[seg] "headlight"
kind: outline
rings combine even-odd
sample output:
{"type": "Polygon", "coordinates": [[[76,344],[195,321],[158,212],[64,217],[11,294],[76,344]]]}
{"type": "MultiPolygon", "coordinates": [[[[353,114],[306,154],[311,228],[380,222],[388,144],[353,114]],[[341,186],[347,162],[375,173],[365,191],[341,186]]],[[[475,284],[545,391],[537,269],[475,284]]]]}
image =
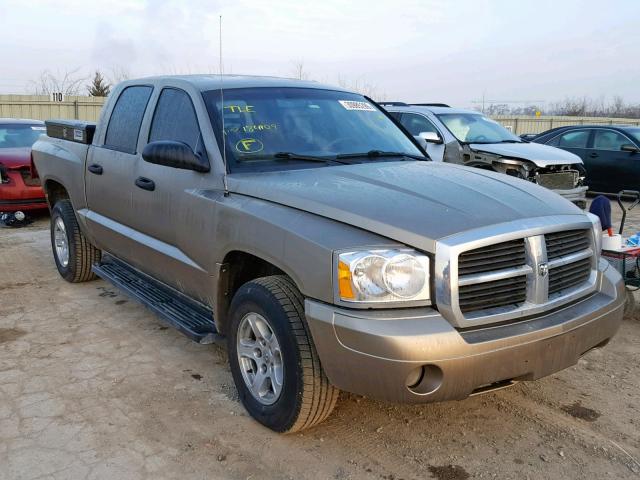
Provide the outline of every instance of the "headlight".
{"type": "Polygon", "coordinates": [[[410,249],[396,249],[392,250],[377,250],[344,252],[337,255],[337,274],[338,293],[340,300],[347,302],[358,302],[363,303],[429,300],[429,260],[427,256],[410,249]]]}

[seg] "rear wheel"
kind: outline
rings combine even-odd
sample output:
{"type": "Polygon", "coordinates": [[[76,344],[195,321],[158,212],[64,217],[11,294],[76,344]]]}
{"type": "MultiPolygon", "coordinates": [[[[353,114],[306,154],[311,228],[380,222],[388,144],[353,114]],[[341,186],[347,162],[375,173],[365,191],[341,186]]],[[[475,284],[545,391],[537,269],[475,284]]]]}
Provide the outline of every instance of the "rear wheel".
{"type": "Polygon", "coordinates": [[[242,286],[235,295],[231,305],[228,344],[229,359],[234,380],[242,403],[253,418],[269,428],[278,432],[293,432],[308,428],[326,419],[335,406],[339,391],[331,385],[323,371],[304,316],[303,297],[290,279],[285,276],[270,276],[251,281],[242,286]]]}
{"type": "Polygon", "coordinates": [[[51,240],[54,259],[60,275],[66,280],[73,283],[88,281],[96,278],[91,269],[92,265],[100,261],[101,251],[93,246],[84,236],[80,230],[72,205],[68,198],[57,202],[51,211],[51,240]]]}

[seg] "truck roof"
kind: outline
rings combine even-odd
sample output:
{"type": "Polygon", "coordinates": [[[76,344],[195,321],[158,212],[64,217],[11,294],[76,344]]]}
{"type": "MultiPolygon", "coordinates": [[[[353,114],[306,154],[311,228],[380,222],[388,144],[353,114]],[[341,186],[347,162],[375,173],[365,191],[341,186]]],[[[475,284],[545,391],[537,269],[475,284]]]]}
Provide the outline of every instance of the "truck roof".
{"type": "Polygon", "coordinates": [[[133,84],[147,83],[160,84],[166,81],[181,82],[190,84],[197,89],[201,91],[206,91],[215,90],[221,88],[225,89],[246,88],[269,87],[291,87],[324,89],[342,91],[349,91],[342,88],[323,84],[313,81],[300,80],[296,79],[267,76],[235,75],[199,74],[191,75],[169,75],[155,76],[129,80],[123,83],[128,85],[133,84]]]}

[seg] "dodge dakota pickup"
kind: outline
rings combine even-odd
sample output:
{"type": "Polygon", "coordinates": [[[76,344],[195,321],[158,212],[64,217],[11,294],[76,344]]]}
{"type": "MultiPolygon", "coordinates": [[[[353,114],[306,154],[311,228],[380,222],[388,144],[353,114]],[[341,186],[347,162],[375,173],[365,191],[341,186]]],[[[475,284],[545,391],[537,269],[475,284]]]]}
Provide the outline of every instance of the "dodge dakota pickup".
{"type": "Polygon", "coordinates": [[[419,144],[374,102],[362,95],[312,82],[263,77],[198,75],[148,78],[123,82],[113,90],[97,124],[72,121],[48,121],[46,134],[33,146],[33,157],[51,209],[51,241],[56,268],[65,280],[76,283],[102,277],[138,300],[189,337],[199,343],[226,342],[231,371],[243,405],[256,420],[278,432],[294,432],[318,424],[332,412],[340,389],[389,401],[417,403],[459,399],[548,375],[570,366],[591,349],[605,345],[616,332],[622,319],[625,291],[619,274],[600,258],[601,229],[598,220],[542,186],[494,172],[430,161],[419,144]]]}

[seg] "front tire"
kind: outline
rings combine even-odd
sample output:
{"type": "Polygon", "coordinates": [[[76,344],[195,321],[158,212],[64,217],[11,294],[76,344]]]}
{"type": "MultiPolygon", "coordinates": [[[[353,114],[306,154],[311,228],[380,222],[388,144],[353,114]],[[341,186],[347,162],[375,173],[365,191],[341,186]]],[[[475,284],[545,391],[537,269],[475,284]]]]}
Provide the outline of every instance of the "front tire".
{"type": "Polygon", "coordinates": [[[65,199],[56,202],[51,213],[51,239],[53,254],[57,269],[62,277],[69,282],[76,283],[92,280],[97,278],[91,269],[92,265],[100,261],[101,257],[101,251],[93,246],[84,236],[81,232],[70,200],[65,199]]]}
{"type": "Polygon", "coordinates": [[[337,401],[339,390],[331,385],[323,371],[305,319],[302,295],[287,276],[270,276],[257,279],[242,286],[235,295],[231,304],[228,343],[229,360],[234,380],[242,403],[252,417],[272,430],[283,433],[297,432],[324,421],[332,411],[337,401]]]}

